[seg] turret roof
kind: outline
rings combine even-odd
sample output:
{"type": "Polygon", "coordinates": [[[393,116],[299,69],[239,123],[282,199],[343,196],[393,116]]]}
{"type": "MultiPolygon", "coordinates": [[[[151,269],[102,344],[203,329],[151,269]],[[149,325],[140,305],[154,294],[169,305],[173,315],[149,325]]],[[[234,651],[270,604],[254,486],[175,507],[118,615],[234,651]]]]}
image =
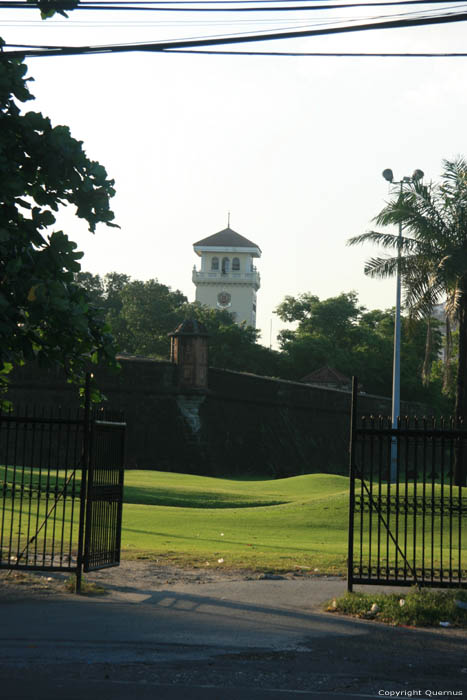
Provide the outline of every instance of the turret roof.
{"type": "Polygon", "coordinates": [[[179,325],[173,332],[168,334],[171,337],[179,336],[183,335],[188,336],[202,336],[206,337],[210,335],[209,334],[204,324],[195,319],[187,319],[180,323],[179,325]]]}
{"type": "Polygon", "coordinates": [[[217,247],[222,248],[226,247],[247,248],[257,249],[261,252],[259,246],[255,243],[247,239],[229,227],[228,227],[216,233],[193,244],[196,247],[217,247]]]}

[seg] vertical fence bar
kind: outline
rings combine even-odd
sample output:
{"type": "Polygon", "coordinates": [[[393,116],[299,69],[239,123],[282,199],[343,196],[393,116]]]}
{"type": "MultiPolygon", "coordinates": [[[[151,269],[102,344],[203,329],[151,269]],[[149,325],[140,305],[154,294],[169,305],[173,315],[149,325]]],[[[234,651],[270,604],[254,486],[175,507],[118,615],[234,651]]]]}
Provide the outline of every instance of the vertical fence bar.
{"type": "Polygon", "coordinates": [[[387,445],[388,449],[384,473],[384,477],[386,482],[386,520],[388,527],[386,527],[386,581],[390,580],[390,563],[391,559],[390,552],[391,541],[390,536],[391,510],[391,488],[392,484],[396,479],[396,465],[397,453],[399,449],[399,436],[398,423],[399,417],[397,416],[392,419],[392,429],[396,431],[396,435],[392,434],[390,440],[387,445]]]}
{"type": "MultiPolygon", "coordinates": [[[[443,469],[440,469],[440,473],[439,477],[440,485],[439,484],[440,492],[440,561],[440,581],[442,582],[444,578],[443,544],[444,538],[444,527],[445,519],[444,521],[445,509],[445,477],[443,469]]],[[[434,466],[433,468],[434,478],[438,478],[438,474],[434,474],[434,466]]],[[[435,516],[433,512],[433,520],[435,516]]]]}
{"type": "MultiPolygon", "coordinates": [[[[15,424],[13,454],[13,465],[11,491],[11,511],[10,528],[8,548],[8,555],[9,563],[11,566],[12,554],[12,549],[14,528],[14,524],[16,515],[15,511],[16,493],[16,481],[18,457],[18,423],[15,424]]],[[[14,557],[14,558],[16,562],[16,557],[14,557]]]]}
{"type": "Polygon", "coordinates": [[[100,524],[100,517],[96,521],[95,506],[92,501],[92,491],[95,485],[94,481],[95,471],[94,467],[97,462],[96,447],[96,433],[95,416],[91,416],[89,424],[89,444],[88,475],[86,487],[85,531],[84,534],[84,549],[83,564],[87,569],[89,564],[89,553],[94,538],[98,535],[97,530],[100,524]]]}
{"type": "MultiPolygon", "coordinates": [[[[359,507],[358,511],[359,513],[359,578],[363,577],[364,563],[363,555],[364,547],[363,543],[364,537],[365,504],[364,483],[365,456],[367,444],[365,438],[360,440],[360,458],[359,467],[360,484],[359,507]]],[[[354,459],[356,458],[358,442],[357,440],[356,449],[354,455],[354,459]]],[[[357,420],[357,415],[355,415],[355,420],[357,420]]]]}
{"type": "MultiPolygon", "coordinates": [[[[0,565],[3,560],[4,534],[5,530],[6,501],[8,494],[8,480],[9,458],[10,430],[11,423],[8,421],[3,421],[0,425],[0,430],[6,432],[5,445],[4,473],[3,477],[2,496],[2,516],[1,521],[0,544],[0,565]]],[[[3,418],[3,411],[0,417],[3,418]]]]}
{"type": "Polygon", "coordinates": [[[83,547],[86,509],[87,483],[87,476],[90,464],[90,424],[91,420],[90,415],[90,373],[88,372],[85,379],[84,412],[83,422],[82,451],[81,485],[80,496],[79,525],[76,575],[76,585],[75,590],[78,595],[81,591],[83,560],[83,547]]]}
{"type": "MultiPolygon", "coordinates": [[[[452,562],[453,562],[452,555],[452,547],[453,543],[452,532],[452,519],[454,507],[454,503],[452,487],[453,475],[452,452],[452,437],[449,443],[450,447],[449,452],[448,470],[449,478],[449,566],[450,576],[449,580],[452,584],[453,577],[452,562]]],[[[443,443],[444,445],[444,438],[443,443]]]]}
{"type": "MultiPolygon", "coordinates": [[[[123,500],[124,469],[125,440],[126,432],[121,428],[119,428],[119,442],[118,444],[119,450],[118,454],[119,458],[118,485],[121,490],[123,500]]],[[[117,529],[116,548],[118,555],[118,560],[120,563],[121,539],[122,527],[123,505],[122,500],[117,506],[117,521],[116,525],[117,529]]]]}
{"type": "Polygon", "coordinates": [[[23,514],[24,488],[25,484],[24,480],[25,476],[27,448],[27,437],[28,427],[27,418],[28,411],[26,406],[25,411],[25,420],[24,427],[25,439],[22,440],[22,453],[20,461],[21,463],[21,477],[18,485],[19,491],[19,505],[18,520],[17,543],[16,550],[17,548],[16,561],[18,566],[22,545],[21,538],[23,514]]]}
{"type": "Polygon", "coordinates": [[[378,465],[377,476],[378,482],[377,505],[378,510],[377,539],[377,570],[376,568],[377,579],[379,580],[381,576],[381,519],[380,514],[382,507],[382,472],[384,457],[383,459],[384,451],[384,439],[382,430],[384,426],[384,420],[381,415],[378,420],[378,465]]]}
{"type": "MultiPolygon", "coordinates": [[[[76,422],[74,426],[73,447],[73,464],[77,466],[80,462],[82,468],[83,464],[82,462],[83,458],[84,423],[81,421],[79,409],[75,414],[76,418],[76,422]]],[[[72,476],[70,496],[71,496],[70,521],[70,530],[68,556],[69,561],[71,565],[73,552],[72,549],[76,499],[81,492],[77,493],[77,483],[76,470],[74,470],[72,476]]]]}
{"type": "MultiPolygon", "coordinates": [[[[409,509],[409,475],[410,455],[410,451],[407,447],[406,467],[405,469],[404,492],[405,505],[404,514],[404,535],[403,550],[405,555],[404,564],[404,581],[407,582],[408,568],[407,564],[408,548],[408,531],[409,509]]],[[[413,448],[414,460],[417,449],[417,438],[414,437],[413,448]]]]}
{"type": "Polygon", "coordinates": [[[352,394],[351,405],[350,428],[349,465],[350,492],[349,495],[349,522],[348,545],[348,557],[347,588],[348,592],[352,592],[353,588],[353,562],[354,540],[354,521],[355,499],[355,449],[356,427],[358,382],[357,377],[353,376],[352,381],[352,394]]]}
{"type": "MultiPolygon", "coordinates": [[[[62,519],[60,539],[60,565],[63,565],[64,557],[65,535],[65,522],[67,509],[68,485],[69,452],[70,442],[70,437],[71,425],[68,423],[66,433],[64,467],[63,482],[62,509],[62,519]]],[[[67,411],[68,418],[70,418],[70,410],[67,411]]]]}
{"type": "MultiPolygon", "coordinates": [[[[402,447],[403,445],[401,429],[402,425],[402,420],[399,415],[397,424],[398,430],[398,434],[397,438],[398,444],[396,458],[395,483],[394,505],[395,525],[395,537],[397,543],[399,540],[399,490],[400,468],[402,447]]],[[[394,576],[397,581],[399,573],[398,550],[395,547],[394,554],[394,576]]]]}
{"type": "MultiPolygon", "coordinates": [[[[422,467],[422,515],[421,538],[422,542],[421,561],[421,576],[423,582],[425,579],[425,551],[426,529],[426,488],[427,470],[426,445],[424,448],[425,452],[422,467]]],[[[435,441],[432,438],[432,473],[434,473],[435,457],[433,453],[435,441]]],[[[426,422],[424,419],[424,426],[426,429],[426,422]]]]}
{"type": "MultiPolygon", "coordinates": [[[[436,513],[436,480],[435,464],[433,462],[432,466],[432,470],[430,478],[431,480],[431,539],[430,547],[431,551],[431,574],[430,578],[432,583],[435,579],[435,541],[436,537],[435,535],[436,513]]],[[[442,473],[444,460],[442,456],[440,467],[442,473]]]]}
{"type": "MultiPolygon", "coordinates": [[[[458,491],[459,510],[458,525],[458,570],[459,582],[462,577],[462,519],[463,514],[462,501],[462,478],[459,478],[458,491]]],[[[463,465],[464,463],[464,456],[463,452],[464,448],[464,438],[460,436],[459,440],[460,446],[458,459],[460,460],[460,464],[463,465]]],[[[460,472],[462,475],[462,470],[460,472]]]]}
{"type": "MultiPolygon", "coordinates": [[[[27,532],[27,543],[30,543],[31,533],[31,526],[32,508],[34,493],[36,487],[34,479],[35,445],[36,443],[36,423],[34,420],[31,425],[31,445],[29,485],[28,519],[27,532]]],[[[26,563],[30,564],[30,552],[28,546],[26,563]]],[[[35,418],[35,410],[33,406],[32,417],[35,418]]]]}
{"type": "Polygon", "coordinates": [[[375,436],[371,436],[369,460],[370,460],[369,469],[369,523],[368,521],[369,529],[369,549],[368,553],[369,575],[369,580],[372,576],[373,571],[372,566],[373,554],[372,550],[373,532],[373,489],[374,473],[375,449],[374,445],[375,441],[375,436]]]}

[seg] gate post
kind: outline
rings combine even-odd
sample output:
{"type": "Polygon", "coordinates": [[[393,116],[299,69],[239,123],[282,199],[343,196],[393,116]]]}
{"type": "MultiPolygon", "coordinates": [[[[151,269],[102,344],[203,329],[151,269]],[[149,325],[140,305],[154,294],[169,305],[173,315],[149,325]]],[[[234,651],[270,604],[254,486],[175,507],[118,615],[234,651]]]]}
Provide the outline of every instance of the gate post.
{"type": "Polygon", "coordinates": [[[348,538],[347,579],[347,588],[348,592],[352,592],[353,588],[353,554],[354,532],[355,487],[355,432],[357,416],[357,405],[358,383],[357,377],[352,376],[352,395],[351,404],[350,427],[349,464],[349,478],[350,482],[349,499],[349,515],[348,538]]]}
{"type": "Polygon", "coordinates": [[[84,537],[85,515],[87,496],[87,472],[89,468],[90,458],[90,383],[91,375],[87,371],[85,380],[84,399],[83,436],[82,462],[81,477],[80,506],[78,544],[77,558],[76,581],[75,591],[78,595],[81,591],[81,586],[83,562],[84,537]]]}

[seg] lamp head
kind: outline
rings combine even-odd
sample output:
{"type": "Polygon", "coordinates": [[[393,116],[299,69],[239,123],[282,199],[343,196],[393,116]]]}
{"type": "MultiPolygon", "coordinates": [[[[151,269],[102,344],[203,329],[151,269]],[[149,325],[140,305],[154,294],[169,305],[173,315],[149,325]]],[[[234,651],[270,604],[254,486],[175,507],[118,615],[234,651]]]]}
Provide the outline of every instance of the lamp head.
{"type": "Polygon", "coordinates": [[[386,180],[389,182],[393,182],[394,177],[393,175],[393,171],[390,169],[385,169],[382,174],[385,180],[386,180]]]}
{"type": "Polygon", "coordinates": [[[422,170],[418,169],[417,169],[413,172],[412,176],[412,180],[415,181],[417,181],[423,178],[424,177],[424,173],[422,170]]]}

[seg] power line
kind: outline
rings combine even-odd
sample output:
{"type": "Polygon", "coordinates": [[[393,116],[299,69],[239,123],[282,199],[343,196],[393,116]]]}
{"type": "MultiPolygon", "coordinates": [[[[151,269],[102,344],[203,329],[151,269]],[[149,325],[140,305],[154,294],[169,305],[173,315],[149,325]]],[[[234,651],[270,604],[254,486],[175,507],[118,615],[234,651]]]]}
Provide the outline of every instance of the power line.
{"type": "Polygon", "coordinates": [[[448,14],[450,15],[390,20],[351,26],[337,27],[300,31],[290,31],[260,35],[230,36],[221,37],[132,44],[124,44],[93,46],[65,47],[57,47],[41,50],[32,50],[28,49],[24,51],[13,50],[0,52],[0,58],[48,56],[82,55],[106,53],[117,53],[138,51],[153,52],[166,52],[173,49],[193,49],[203,47],[230,44],[247,43],[288,39],[366,31],[380,29],[392,29],[434,25],[467,21],[467,13],[448,14]]]}
{"type": "MultiPolygon", "coordinates": [[[[464,57],[467,58],[467,52],[294,52],[290,51],[286,52],[276,51],[212,50],[194,49],[169,49],[164,53],[172,53],[204,55],[250,56],[287,57],[320,57],[371,58],[454,58],[464,57]]],[[[28,49],[56,49],[59,47],[48,46],[44,45],[42,46],[23,44],[9,44],[9,46],[15,46],[28,49]]]]}
{"type": "Polygon", "coordinates": [[[233,55],[247,56],[310,57],[347,57],[365,58],[370,57],[393,58],[440,58],[467,57],[467,53],[430,52],[422,53],[405,53],[387,52],[383,53],[369,52],[294,52],[240,51],[214,50],[178,49],[172,49],[164,53],[181,53],[185,54],[190,53],[194,54],[233,55]]]}
{"type": "MultiPolygon", "coordinates": [[[[377,0],[373,2],[360,2],[336,4],[324,4],[284,6],[232,7],[220,7],[218,1],[214,0],[215,7],[192,7],[189,2],[168,2],[161,6],[157,4],[142,4],[132,5],[128,3],[118,4],[87,3],[78,5],[75,10],[123,11],[132,12],[137,11],[207,13],[216,12],[220,13],[257,12],[285,12],[348,9],[363,7],[420,5],[434,4],[439,5],[447,4],[454,7],[456,2],[464,5],[466,0],[377,0]]],[[[0,9],[32,9],[37,10],[37,5],[7,0],[0,0],[0,9]]],[[[234,2],[243,2],[246,0],[234,0],[234,2]]],[[[247,0],[254,2],[256,0],[247,0]]],[[[199,2],[194,4],[199,5],[199,2]]]]}
{"type": "MultiPolygon", "coordinates": [[[[18,44],[6,44],[0,51],[0,57],[21,57],[79,55],[105,53],[117,53],[135,51],[165,52],[178,50],[197,49],[210,46],[291,39],[383,29],[392,29],[410,27],[435,25],[465,21],[467,17],[467,12],[452,12],[424,17],[417,13],[408,13],[396,15],[389,15],[389,19],[382,17],[371,18],[371,22],[350,25],[308,29],[280,30],[271,32],[265,29],[263,33],[200,37],[193,37],[175,40],[107,45],[83,46],[26,46],[21,44],[22,49],[5,50],[5,47],[18,46],[18,44]],[[407,15],[419,15],[410,17],[407,15]]],[[[417,0],[397,0],[396,4],[426,4],[417,0]]],[[[316,55],[314,54],[295,54],[291,52],[283,52],[279,55],[316,55]]],[[[272,55],[272,52],[260,52],[264,55],[272,55]]],[[[354,22],[358,19],[351,19],[346,21],[354,22]]],[[[379,4],[387,4],[378,0],[379,4]]],[[[337,24],[335,19],[332,23],[337,24]]],[[[344,55],[339,53],[335,55],[344,55]]]]}

